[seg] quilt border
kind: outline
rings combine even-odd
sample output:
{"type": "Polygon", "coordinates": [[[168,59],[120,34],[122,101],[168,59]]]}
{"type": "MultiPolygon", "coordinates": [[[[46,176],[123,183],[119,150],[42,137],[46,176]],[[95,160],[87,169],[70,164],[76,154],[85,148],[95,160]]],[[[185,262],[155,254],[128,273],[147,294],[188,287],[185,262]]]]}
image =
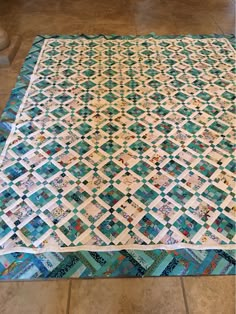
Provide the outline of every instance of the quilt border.
{"type": "MultiPolygon", "coordinates": [[[[20,105],[29,85],[31,75],[36,64],[43,44],[45,39],[54,38],[72,39],[77,38],[98,39],[96,38],[117,39],[153,38],[160,39],[172,39],[190,37],[194,39],[211,38],[226,38],[234,48],[236,44],[234,35],[211,34],[209,35],[171,35],[159,36],[153,33],[150,34],[141,36],[131,35],[127,36],[113,35],[61,35],[41,35],[36,37],[20,71],[16,84],[12,91],[9,99],[0,119],[0,153],[3,148],[10,132],[20,105]]],[[[215,266],[220,265],[225,261],[225,257],[228,253],[231,257],[230,262],[233,266],[235,263],[235,251],[218,250],[212,249],[207,251],[206,255],[210,255],[218,253],[221,257],[215,266]]],[[[20,253],[11,253],[4,256],[17,259],[20,254],[28,257],[34,255],[26,253],[18,254],[20,253]]],[[[68,259],[68,256],[72,258],[80,253],[60,253],[63,258],[68,259]]],[[[195,249],[180,249],[178,252],[189,252],[190,255],[195,254],[195,249]]],[[[129,254],[130,250],[121,250],[115,254],[129,254]]],[[[162,249],[148,251],[151,255],[155,252],[162,252],[162,249]]],[[[166,252],[170,255],[177,254],[177,250],[176,251],[166,252]]],[[[0,271],[0,279],[4,278],[6,274],[3,275],[0,271]]],[[[52,272],[48,277],[55,277],[52,272]]],[[[140,253],[147,254],[142,251],[139,250],[140,253]]],[[[105,253],[100,252],[99,254],[107,254],[107,252],[105,253]]],[[[115,277],[112,273],[110,277],[115,277]]],[[[231,269],[230,274],[234,273],[231,269]]],[[[228,273],[226,269],[224,273],[228,273]]],[[[146,275],[148,276],[152,274],[151,273],[146,275]]],[[[90,254],[92,252],[86,252],[90,254]]],[[[45,253],[46,255],[51,253],[45,253]]],[[[34,258],[37,258],[36,254],[34,258]]],[[[159,261],[161,264],[161,259],[159,261]]]]}

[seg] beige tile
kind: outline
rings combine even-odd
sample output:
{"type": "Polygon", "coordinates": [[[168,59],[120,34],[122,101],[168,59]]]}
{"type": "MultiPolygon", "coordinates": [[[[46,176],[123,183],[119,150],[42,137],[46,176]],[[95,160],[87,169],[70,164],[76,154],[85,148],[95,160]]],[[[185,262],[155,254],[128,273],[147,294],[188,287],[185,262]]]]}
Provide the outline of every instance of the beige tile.
{"type": "Polygon", "coordinates": [[[0,71],[0,94],[5,94],[9,93],[14,86],[17,78],[18,73],[11,70],[12,69],[6,68],[1,68],[0,71]]]}
{"type": "Polygon", "coordinates": [[[184,303],[180,280],[179,278],[153,278],[131,279],[127,279],[108,279],[86,280],[72,280],[72,286],[70,304],[70,314],[116,314],[120,313],[129,314],[152,314],[156,313],[161,314],[170,314],[175,313],[182,314],[186,313],[184,303]]]}
{"type": "Polygon", "coordinates": [[[179,34],[220,34],[223,32],[222,31],[217,24],[210,20],[208,21],[191,22],[189,19],[189,21],[177,20],[176,23],[176,32],[179,34]]]}
{"type": "Polygon", "coordinates": [[[93,24],[104,24],[109,23],[118,24],[127,23],[132,20],[132,15],[131,8],[129,0],[102,0],[98,1],[90,0],[76,0],[78,1],[70,0],[64,0],[62,6],[64,13],[73,16],[82,21],[89,21],[93,24]]]}
{"type": "MultiPolygon", "coordinates": [[[[236,21],[235,20],[235,5],[231,5],[223,6],[219,5],[218,8],[213,10],[209,11],[209,15],[213,17],[213,18],[217,23],[221,23],[225,21],[232,22],[236,21]]],[[[221,3],[224,4],[224,1],[221,3]]]]}
{"type": "Polygon", "coordinates": [[[234,4],[233,0],[180,0],[118,0],[102,0],[98,1],[90,0],[53,0],[49,1],[45,0],[39,2],[30,0],[21,0],[20,2],[16,1],[0,1],[0,24],[3,21],[12,34],[19,33],[25,36],[34,36],[38,34],[52,34],[101,33],[104,28],[104,33],[112,32],[119,34],[131,32],[136,25],[137,34],[146,34],[152,32],[162,35],[171,34],[221,33],[221,29],[224,33],[232,33],[234,14],[234,4]]]}
{"type": "Polygon", "coordinates": [[[228,2],[225,0],[220,2],[216,5],[214,10],[209,10],[209,14],[216,24],[219,26],[223,33],[235,33],[235,26],[236,21],[235,16],[235,5],[228,1],[228,2]]]}
{"type": "Polygon", "coordinates": [[[172,11],[177,14],[186,13],[194,15],[192,16],[197,16],[203,12],[209,13],[208,14],[208,18],[211,13],[218,12],[222,9],[225,8],[232,7],[232,1],[230,0],[180,0],[182,1],[176,0],[171,0],[173,1],[168,1],[168,3],[171,13],[172,11]]]}
{"type": "Polygon", "coordinates": [[[158,35],[173,35],[177,34],[175,22],[174,22],[169,18],[165,18],[162,17],[158,18],[154,21],[150,22],[146,21],[147,22],[136,22],[136,30],[138,35],[143,35],[148,34],[152,32],[156,33],[158,35]]]}
{"type": "Polygon", "coordinates": [[[234,314],[235,302],[235,276],[219,276],[213,277],[207,276],[205,277],[189,277],[183,278],[184,287],[188,306],[190,314],[234,314]]]}
{"type": "Polygon", "coordinates": [[[0,1],[0,14],[5,14],[3,15],[10,14],[15,14],[33,12],[54,12],[60,9],[61,0],[42,0],[38,1],[26,0],[15,0],[11,1],[0,1]]]}
{"type": "Polygon", "coordinates": [[[153,23],[154,21],[155,23],[158,18],[171,18],[172,14],[169,9],[168,3],[166,3],[161,0],[157,0],[153,1],[143,1],[133,2],[132,5],[132,10],[135,17],[136,22],[140,22],[140,23],[144,22],[148,22],[153,23]]]}
{"type": "Polygon", "coordinates": [[[9,98],[9,94],[0,94],[0,117],[1,115],[1,114],[6,105],[7,102],[9,98]]]}
{"type": "Polygon", "coordinates": [[[223,22],[219,24],[219,26],[224,34],[235,34],[236,32],[236,26],[234,21],[232,22],[223,21],[223,22]]]}
{"type": "Polygon", "coordinates": [[[192,8],[191,9],[186,8],[182,10],[181,11],[181,6],[178,6],[173,13],[174,18],[178,19],[176,20],[181,20],[184,25],[185,21],[187,23],[191,22],[194,23],[206,22],[210,23],[214,20],[209,16],[209,14],[208,10],[200,10],[192,8]]]}
{"type": "Polygon", "coordinates": [[[92,23],[86,22],[81,21],[78,17],[69,15],[63,13],[57,14],[51,13],[43,13],[33,12],[32,14],[28,13],[20,14],[16,14],[11,22],[9,27],[11,34],[18,34],[22,35],[24,41],[25,36],[32,37],[41,34],[80,34],[81,32],[90,33],[90,30],[92,23]]]}
{"type": "Polygon", "coordinates": [[[220,27],[226,23],[229,24],[234,25],[234,29],[235,27],[235,20],[236,22],[234,15],[232,14],[224,14],[223,12],[221,13],[216,14],[218,15],[212,16],[212,17],[216,24],[218,24],[220,27]]]}
{"type": "Polygon", "coordinates": [[[19,13],[19,11],[23,13],[32,12],[52,12],[59,11],[59,10],[61,7],[61,1],[59,0],[43,0],[37,1],[23,0],[22,2],[21,0],[21,5],[17,7],[17,9],[12,11],[19,13]]]}
{"type": "Polygon", "coordinates": [[[208,0],[204,2],[206,3],[204,4],[208,7],[206,8],[210,8],[214,11],[219,11],[219,9],[230,7],[232,7],[234,4],[234,0],[208,0]]]}
{"type": "Polygon", "coordinates": [[[136,29],[134,25],[124,24],[96,24],[91,27],[91,33],[94,34],[109,34],[126,35],[135,35],[136,33],[136,29]]]}
{"type": "MultiPolygon", "coordinates": [[[[16,1],[0,1],[0,15],[7,15],[12,13],[17,9],[17,5],[16,1]]],[[[1,23],[1,19],[0,21],[1,23]]]]}
{"type": "Polygon", "coordinates": [[[68,293],[69,285],[69,281],[60,280],[62,281],[42,281],[20,282],[5,282],[0,283],[0,294],[1,314],[66,314],[68,293]]]}
{"type": "Polygon", "coordinates": [[[185,10],[181,11],[181,12],[177,10],[174,14],[175,19],[176,23],[177,31],[180,34],[205,34],[222,33],[221,29],[219,27],[211,16],[210,16],[208,11],[204,10],[198,11],[200,10],[185,10]]]}
{"type": "Polygon", "coordinates": [[[175,21],[172,14],[169,10],[168,5],[160,0],[155,1],[142,1],[144,2],[139,1],[137,4],[133,2],[133,9],[135,21],[136,29],[138,34],[147,34],[151,32],[154,32],[159,35],[174,34],[176,28],[175,21]]]}
{"type": "Polygon", "coordinates": [[[23,38],[21,38],[21,44],[14,59],[13,60],[11,66],[10,64],[10,69],[14,72],[15,72],[19,73],[22,66],[26,57],[28,54],[30,49],[31,49],[35,36],[33,35],[31,36],[26,36],[23,38]]]}
{"type": "Polygon", "coordinates": [[[9,13],[3,14],[3,12],[1,10],[1,5],[0,8],[0,23],[1,27],[2,27],[6,30],[8,31],[9,30],[9,26],[11,19],[12,21],[13,15],[9,13]]]}

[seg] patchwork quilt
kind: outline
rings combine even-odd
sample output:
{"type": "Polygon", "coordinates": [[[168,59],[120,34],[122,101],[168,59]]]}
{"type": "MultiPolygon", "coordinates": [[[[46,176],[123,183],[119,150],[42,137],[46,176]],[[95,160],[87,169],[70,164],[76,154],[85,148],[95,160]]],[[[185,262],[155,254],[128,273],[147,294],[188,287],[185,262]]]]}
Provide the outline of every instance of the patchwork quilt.
{"type": "Polygon", "coordinates": [[[44,41],[36,61],[32,68],[32,74],[14,122],[8,129],[7,118],[9,106],[2,116],[2,124],[10,131],[6,139],[3,134],[0,168],[0,254],[15,252],[39,253],[46,252],[100,251],[173,249],[233,249],[235,244],[234,143],[235,57],[231,39],[219,36],[193,36],[163,37],[159,36],[120,37],[98,36],[92,37],[60,36],[48,37],[44,41]]]}

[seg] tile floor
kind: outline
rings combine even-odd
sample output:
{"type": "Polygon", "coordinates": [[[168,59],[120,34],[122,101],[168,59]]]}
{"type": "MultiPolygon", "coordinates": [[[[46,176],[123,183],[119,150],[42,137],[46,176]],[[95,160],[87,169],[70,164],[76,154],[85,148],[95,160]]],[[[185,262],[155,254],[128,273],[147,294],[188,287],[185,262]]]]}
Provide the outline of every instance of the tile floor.
{"type": "MultiPolygon", "coordinates": [[[[235,33],[234,6],[234,0],[98,0],[13,0],[9,1],[0,1],[0,23],[8,30],[9,34],[20,34],[22,38],[22,44],[11,67],[0,70],[0,113],[5,105],[25,57],[32,43],[33,38],[38,34],[74,34],[79,33],[96,34],[100,33],[133,34],[143,34],[154,32],[160,35],[168,34],[235,33]]],[[[105,313],[118,314],[154,313],[227,314],[235,313],[235,278],[231,276],[212,277],[160,278],[130,279],[114,279],[41,281],[27,282],[0,282],[0,314],[80,314],[84,313],[95,314],[105,313]]]]}
{"type": "Polygon", "coordinates": [[[1,314],[163,314],[183,314],[187,313],[200,314],[234,314],[235,279],[232,275],[227,277],[187,277],[183,279],[176,277],[132,279],[99,279],[77,280],[57,280],[26,282],[2,282],[0,285],[0,298],[1,314]]]}

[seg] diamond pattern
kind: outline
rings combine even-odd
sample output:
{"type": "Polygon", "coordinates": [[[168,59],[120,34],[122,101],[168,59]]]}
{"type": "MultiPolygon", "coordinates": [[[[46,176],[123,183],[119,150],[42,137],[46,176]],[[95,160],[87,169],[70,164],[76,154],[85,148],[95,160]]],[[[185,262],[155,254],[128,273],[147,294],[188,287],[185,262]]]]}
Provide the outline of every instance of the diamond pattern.
{"type": "Polygon", "coordinates": [[[112,207],[113,206],[122,199],[123,195],[124,196],[122,192],[121,192],[113,186],[109,186],[107,189],[100,194],[100,198],[106,203],[110,206],[112,207]]]}
{"type": "Polygon", "coordinates": [[[60,230],[69,240],[73,242],[76,238],[88,229],[88,226],[80,219],[76,216],[74,216],[66,222],[60,229],[60,230]]]}
{"type": "Polygon", "coordinates": [[[111,215],[105,219],[98,228],[106,237],[112,241],[118,237],[122,232],[125,228],[125,225],[117,219],[114,215],[111,215]]]}
{"type": "Polygon", "coordinates": [[[38,216],[37,216],[34,218],[21,229],[20,230],[24,236],[34,242],[40,238],[42,236],[50,229],[48,225],[38,216]]]}

